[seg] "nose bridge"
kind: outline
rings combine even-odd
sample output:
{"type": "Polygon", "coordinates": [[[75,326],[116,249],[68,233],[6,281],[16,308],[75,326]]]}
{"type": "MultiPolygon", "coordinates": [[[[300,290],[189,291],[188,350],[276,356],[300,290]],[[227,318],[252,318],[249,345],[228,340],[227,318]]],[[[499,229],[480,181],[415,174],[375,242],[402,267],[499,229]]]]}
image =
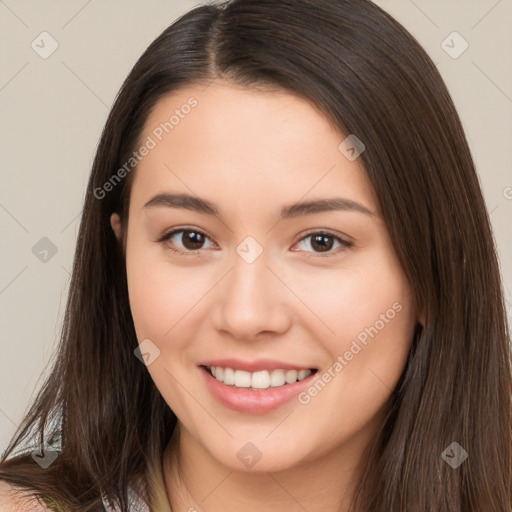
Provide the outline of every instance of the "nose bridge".
{"type": "Polygon", "coordinates": [[[283,291],[278,289],[280,285],[279,281],[267,267],[271,265],[268,252],[257,248],[253,240],[245,240],[237,248],[232,261],[232,269],[221,283],[218,299],[219,314],[217,318],[219,323],[217,327],[225,331],[229,331],[237,338],[250,338],[263,331],[281,331],[286,328],[289,320],[282,302],[284,300],[283,291]]]}
{"type": "Polygon", "coordinates": [[[256,307],[268,290],[268,279],[270,272],[268,268],[269,263],[267,253],[263,254],[252,260],[248,260],[238,253],[233,262],[233,269],[231,273],[231,283],[232,289],[230,294],[234,297],[239,297],[238,302],[246,302],[256,307]],[[252,304],[253,300],[256,303],[252,304]]]}

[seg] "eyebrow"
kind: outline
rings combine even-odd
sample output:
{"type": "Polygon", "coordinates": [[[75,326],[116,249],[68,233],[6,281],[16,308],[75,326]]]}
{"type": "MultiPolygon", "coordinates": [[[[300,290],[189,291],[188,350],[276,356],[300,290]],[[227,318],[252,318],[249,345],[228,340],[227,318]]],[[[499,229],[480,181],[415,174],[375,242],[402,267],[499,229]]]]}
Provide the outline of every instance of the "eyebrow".
{"type": "MultiPolygon", "coordinates": [[[[285,206],[281,209],[280,218],[284,220],[320,213],[339,210],[344,211],[353,211],[373,216],[375,213],[359,203],[354,201],[342,198],[327,198],[317,200],[295,203],[285,206]]],[[[143,208],[160,207],[181,208],[197,212],[222,218],[219,210],[213,203],[207,200],[186,194],[179,194],[159,193],[145,203],[143,208]]]]}

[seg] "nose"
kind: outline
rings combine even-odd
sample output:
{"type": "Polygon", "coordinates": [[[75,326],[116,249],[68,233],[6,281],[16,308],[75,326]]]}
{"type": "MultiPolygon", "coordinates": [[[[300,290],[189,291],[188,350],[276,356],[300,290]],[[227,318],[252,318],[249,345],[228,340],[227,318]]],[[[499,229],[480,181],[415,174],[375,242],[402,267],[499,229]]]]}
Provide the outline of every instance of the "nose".
{"type": "Polygon", "coordinates": [[[228,333],[234,338],[241,341],[251,341],[263,335],[274,336],[286,332],[292,324],[292,309],[288,303],[291,294],[283,283],[276,275],[276,271],[269,268],[269,263],[264,253],[255,261],[249,264],[236,254],[232,268],[217,286],[213,316],[216,329],[221,332],[228,333]]]}

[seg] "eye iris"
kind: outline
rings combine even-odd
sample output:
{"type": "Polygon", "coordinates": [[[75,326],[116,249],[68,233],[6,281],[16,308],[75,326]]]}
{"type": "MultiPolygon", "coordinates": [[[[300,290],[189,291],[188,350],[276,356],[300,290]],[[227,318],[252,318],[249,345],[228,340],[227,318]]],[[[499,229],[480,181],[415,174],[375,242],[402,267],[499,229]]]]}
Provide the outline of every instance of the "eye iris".
{"type": "Polygon", "coordinates": [[[333,240],[331,236],[321,235],[318,235],[312,236],[312,246],[315,250],[319,248],[320,252],[324,252],[328,251],[332,248],[333,244],[333,240]]]}
{"type": "Polygon", "coordinates": [[[182,243],[187,249],[194,250],[200,249],[204,242],[204,236],[200,233],[192,231],[184,231],[182,237],[182,243]]]}
{"type": "MultiPolygon", "coordinates": [[[[192,251],[200,249],[204,243],[205,236],[202,233],[190,230],[182,230],[182,243],[185,248],[192,251]]],[[[310,245],[319,252],[327,252],[331,250],[333,246],[334,240],[333,236],[322,234],[315,235],[310,235],[312,240],[310,245]]]]}

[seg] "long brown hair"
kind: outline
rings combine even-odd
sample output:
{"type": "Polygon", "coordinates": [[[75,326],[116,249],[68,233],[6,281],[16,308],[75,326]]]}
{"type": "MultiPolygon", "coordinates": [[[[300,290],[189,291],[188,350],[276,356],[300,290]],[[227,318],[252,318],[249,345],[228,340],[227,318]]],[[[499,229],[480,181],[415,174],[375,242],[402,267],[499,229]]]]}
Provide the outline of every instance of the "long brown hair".
{"type": "Polygon", "coordinates": [[[115,101],[100,140],[85,198],[60,346],[50,374],[0,462],[0,478],[60,504],[62,510],[96,511],[101,505],[101,492],[115,500],[127,512],[127,488],[141,480],[144,498],[149,499],[151,463],[161,458],[177,419],[159,393],[146,369],[132,353],[138,346],[128,301],[124,255],[108,222],[113,211],[126,219],[131,179],[122,179],[100,199],[97,193],[137,148],[141,131],[152,107],[167,93],[219,77],[244,86],[279,88],[313,101],[339,131],[356,134],[367,146],[361,158],[376,192],[394,246],[426,321],[415,337],[404,372],[390,399],[390,411],[379,435],[362,464],[352,509],[361,512],[510,512],[512,508],[512,390],[511,349],[497,259],[489,221],[472,157],[456,109],[434,64],[414,38],[388,14],[368,0],[236,0],[196,7],[172,24],[148,48],[127,77],[115,101]],[[61,454],[47,469],[42,469],[22,447],[26,443],[58,445],[61,454]],[[470,455],[457,469],[446,463],[441,454],[455,441],[470,455]]]}

